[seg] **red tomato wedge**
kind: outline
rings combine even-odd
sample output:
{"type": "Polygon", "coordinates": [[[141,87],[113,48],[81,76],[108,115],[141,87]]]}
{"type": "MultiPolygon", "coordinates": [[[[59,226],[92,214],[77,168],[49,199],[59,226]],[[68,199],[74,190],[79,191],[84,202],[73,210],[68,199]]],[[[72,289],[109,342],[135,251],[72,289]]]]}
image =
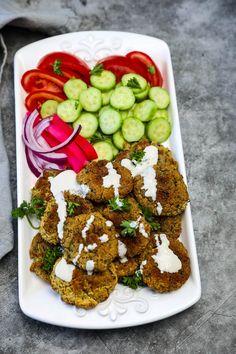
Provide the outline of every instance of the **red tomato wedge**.
{"type": "Polygon", "coordinates": [[[118,56],[110,56],[100,60],[98,63],[102,63],[104,68],[104,69],[112,71],[116,76],[118,82],[119,81],[120,81],[122,76],[125,74],[133,72],[141,75],[146,78],[147,78],[147,73],[145,72],[145,68],[141,65],[133,61],[126,57],[116,55],[118,56]]]}
{"type": "Polygon", "coordinates": [[[26,71],[22,77],[21,82],[22,85],[26,92],[34,92],[39,90],[43,90],[52,92],[57,93],[62,93],[63,91],[63,87],[67,79],[63,77],[49,73],[46,71],[35,69],[27,71],[26,71]]]}
{"type": "Polygon", "coordinates": [[[62,69],[61,67],[62,77],[64,77],[68,79],[75,78],[82,79],[82,76],[77,73],[76,72],[69,69],[63,67],[62,69]]]}
{"type": "Polygon", "coordinates": [[[39,69],[46,70],[54,74],[54,70],[53,66],[55,62],[56,61],[60,61],[60,68],[63,74],[63,69],[67,70],[67,69],[71,70],[81,76],[84,81],[88,83],[89,83],[89,77],[90,69],[86,62],[79,58],[69,53],[61,52],[53,52],[44,56],[39,62],[37,66],[39,69]]]}
{"type": "Polygon", "coordinates": [[[163,79],[161,74],[158,68],[150,56],[149,56],[145,53],[138,51],[131,51],[133,52],[129,52],[126,56],[128,58],[137,65],[141,65],[146,73],[148,77],[148,81],[150,82],[151,86],[162,86],[163,82],[163,79]]]}
{"type": "Polygon", "coordinates": [[[48,91],[42,91],[36,91],[31,93],[26,97],[25,101],[25,105],[27,109],[27,110],[32,112],[34,109],[38,109],[41,107],[42,103],[46,101],[47,100],[55,100],[59,102],[64,102],[62,101],[66,100],[66,96],[64,94],[60,93],[56,93],[48,91]]]}

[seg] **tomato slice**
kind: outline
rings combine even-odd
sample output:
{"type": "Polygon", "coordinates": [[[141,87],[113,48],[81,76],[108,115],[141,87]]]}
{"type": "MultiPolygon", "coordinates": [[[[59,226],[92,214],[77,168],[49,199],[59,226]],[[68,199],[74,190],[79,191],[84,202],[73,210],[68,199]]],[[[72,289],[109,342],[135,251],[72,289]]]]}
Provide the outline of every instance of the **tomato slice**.
{"type": "Polygon", "coordinates": [[[76,72],[71,70],[64,67],[62,69],[61,67],[62,76],[68,79],[75,78],[82,79],[82,76],[76,72]]]}
{"type": "Polygon", "coordinates": [[[55,71],[54,70],[53,66],[56,60],[60,61],[60,67],[61,71],[69,69],[81,76],[84,81],[88,83],[89,83],[89,77],[90,69],[86,62],[79,58],[69,53],[61,52],[53,52],[44,56],[39,62],[37,66],[40,69],[49,71],[53,73],[55,71]]]}
{"type": "Polygon", "coordinates": [[[147,78],[147,74],[144,69],[142,65],[133,61],[126,57],[116,55],[118,56],[110,56],[100,60],[98,63],[102,63],[104,68],[104,69],[112,71],[116,76],[118,82],[119,81],[120,81],[122,76],[125,74],[133,72],[141,75],[147,78]]]}
{"type": "Polygon", "coordinates": [[[132,51],[125,56],[138,65],[141,65],[145,71],[148,77],[148,81],[150,82],[151,86],[162,86],[163,82],[163,79],[161,74],[158,68],[150,56],[149,56],[145,53],[138,51],[132,51]]]}
{"type": "Polygon", "coordinates": [[[44,91],[42,90],[40,91],[36,91],[31,93],[26,97],[25,101],[25,105],[28,111],[33,111],[34,109],[38,109],[41,107],[42,103],[46,101],[47,100],[55,100],[59,102],[65,101],[66,97],[64,94],[60,93],[56,93],[48,91],[44,91]]]}
{"type": "Polygon", "coordinates": [[[40,90],[44,90],[57,93],[62,93],[63,91],[63,87],[67,79],[63,77],[61,77],[57,75],[51,74],[45,71],[36,69],[26,71],[22,77],[21,82],[22,85],[26,92],[34,92],[40,90]]]}

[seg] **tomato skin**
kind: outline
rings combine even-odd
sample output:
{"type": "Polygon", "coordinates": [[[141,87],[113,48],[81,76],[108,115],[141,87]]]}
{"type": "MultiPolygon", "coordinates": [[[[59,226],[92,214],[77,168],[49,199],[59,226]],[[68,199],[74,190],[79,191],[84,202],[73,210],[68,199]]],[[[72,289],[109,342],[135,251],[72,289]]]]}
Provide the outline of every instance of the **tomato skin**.
{"type": "Polygon", "coordinates": [[[161,87],[163,83],[163,79],[161,74],[158,68],[150,56],[149,56],[145,53],[138,51],[132,51],[127,54],[126,57],[130,59],[137,64],[142,65],[143,68],[148,76],[148,81],[150,82],[151,86],[159,86],[161,87]],[[151,73],[148,69],[150,66],[155,68],[155,73],[151,73]]]}
{"type": "Polygon", "coordinates": [[[58,60],[62,61],[60,67],[62,71],[63,73],[63,69],[68,70],[68,69],[73,72],[77,73],[86,83],[89,83],[89,77],[90,69],[86,62],[85,62],[81,59],[69,53],[61,52],[53,52],[44,56],[39,62],[37,66],[38,69],[46,70],[52,73],[54,72],[53,69],[53,65],[57,59],[58,60]]]}
{"type": "Polygon", "coordinates": [[[104,68],[104,69],[112,71],[116,76],[118,82],[119,81],[120,81],[122,76],[125,74],[130,73],[135,73],[139,74],[147,79],[147,73],[145,73],[145,69],[138,62],[138,64],[134,62],[128,58],[123,56],[115,55],[117,56],[110,56],[100,60],[98,63],[102,63],[104,68]]]}
{"type": "Polygon", "coordinates": [[[44,90],[53,92],[58,93],[62,93],[63,91],[63,87],[67,79],[63,77],[61,77],[57,75],[51,74],[46,71],[35,69],[27,71],[26,71],[22,77],[21,82],[22,85],[26,92],[34,92],[40,90],[44,90]]]}
{"type": "Polygon", "coordinates": [[[48,91],[40,90],[38,91],[37,91],[29,93],[25,100],[25,105],[28,111],[32,112],[34,109],[38,109],[41,107],[42,103],[49,99],[58,101],[59,102],[63,102],[66,98],[65,94],[52,92],[48,91]]]}

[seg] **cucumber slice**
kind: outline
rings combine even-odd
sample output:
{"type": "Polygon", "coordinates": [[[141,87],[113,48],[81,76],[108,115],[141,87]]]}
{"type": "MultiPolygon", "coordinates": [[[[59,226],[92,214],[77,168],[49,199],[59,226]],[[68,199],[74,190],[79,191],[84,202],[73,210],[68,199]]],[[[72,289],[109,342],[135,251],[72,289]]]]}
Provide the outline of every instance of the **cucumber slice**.
{"type": "Polygon", "coordinates": [[[101,141],[94,144],[93,146],[96,151],[98,156],[98,160],[106,160],[111,161],[113,158],[113,152],[112,147],[110,143],[105,141],[101,141]]]}
{"type": "Polygon", "coordinates": [[[81,79],[71,78],[73,79],[69,79],[64,85],[63,89],[66,95],[69,99],[73,99],[78,100],[80,96],[81,92],[87,89],[87,84],[83,81],[81,79]]]}
{"type": "Polygon", "coordinates": [[[80,116],[73,124],[73,128],[75,128],[80,124],[82,128],[81,127],[80,135],[84,137],[84,138],[88,138],[92,137],[95,133],[98,127],[98,120],[96,116],[94,114],[85,112],[80,115],[80,116]]]}
{"type": "Polygon", "coordinates": [[[169,120],[168,111],[165,109],[157,109],[157,110],[153,116],[152,116],[151,120],[158,118],[163,118],[167,120],[169,120]]]}
{"type": "Polygon", "coordinates": [[[102,92],[102,105],[104,106],[109,104],[110,100],[110,98],[114,90],[111,90],[107,92],[102,92]]]}
{"type": "Polygon", "coordinates": [[[150,120],[154,114],[156,110],[156,104],[151,100],[145,100],[140,103],[136,104],[136,105],[133,111],[133,116],[138,119],[144,122],[146,122],[150,120]]]}
{"type": "Polygon", "coordinates": [[[91,87],[81,92],[80,97],[80,102],[82,106],[86,111],[90,112],[94,112],[98,111],[101,107],[102,103],[102,99],[101,90],[100,92],[97,88],[91,87]]]}
{"type": "Polygon", "coordinates": [[[115,89],[112,94],[110,99],[110,103],[114,108],[122,110],[126,110],[131,108],[135,102],[135,97],[131,89],[130,88],[121,86],[122,87],[115,88],[115,89]]]}
{"type": "Polygon", "coordinates": [[[144,90],[145,90],[147,86],[147,82],[146,79],[139,75],[134,73],[130,73],[122,76],[121,81],[123,86],[127,86],[127,85],[130,79],[131,80],[135,79],[140,87],[141,88],[132,88],[132,91],[135,93],[139,93],[144,90]]]}
{"type": "Polygon", "coordinates": [[[112,89],[115,86],[116,82],[116,77],[112,72],[107,70],[103,70],[100,75],[91,75],[90,78],[91,85],[98,89],[102,91],[108,91],[112,89]]]}
{"type": "Polygon", "coordinates": [[[99,118],[99,124],[101,131],[105,134],[109,135],[115,133],[121,126],[122,120],[119,112],[112,108],[107,108],[100,113],[99,118]]]}
{"type": "Polygon", "coordinates": [[[71,123],[75,121],[79,116],[82,110],[82,107],[79,101],[68,99],[58,104],[57,109],[57,114],[63,121],[71,123]]]}
{"type": "Polygon", "coordinates": [[[54,114],[57,113],[58,102],[54,100],[46,100],[42,105],[40,110],[40,114],[42,118],[45,118],[54,114]]]}
{"type": "Polygon", "coordinates": [[[122,150],[123,149],[125,144],[125,140],[123,136],[121,131],[120,130],[118,131],[114,134],[113,135],[113,142],[116,147],[120,150],[122,150]]]}
{"type": "Polygon", "coordinates": [[[143,123],[139,120],[135,118],[131,118],[131,117],[124,120],[122,127],[122,133],[125,140],[129,142],[134,142],[140,140],[144,134],[145,128],[143,123]]]}
{"type": "Polygon", "coordinates": [[[120,82],[116,84],[116,88],[117,88],[122,86],[122,83],[120,82]]]}
{"type": "Polygon", "coordinates": [[[148,97],[149,89],[150,89],[150,85],[148,84],[145,90],[142,91],[138,93],[135,93],[135,97],[137,102],[141,102],[142,101],[148,97]]]}
{"type": "Polygon", "coordinates": [[[149,98],[155,102],[157,106],[157,108],[162,109],[167,108],[170,102],[170,100],[169,93],[164,89],[160,87],[151,87],[149,91],[149,98]]]}
{"type": "Polygon", "coordinates": [[[118,155],[119,151],[111,142],[111,145],[113,153],[113,158],[114,158],[118,155]]]}
{"type": "Polygon", "coordinates": [[[120,114],[123,122],[128,116],[128,112],[130,111],[126,110],[124,111],[120,111],[120,114]]]}
{"type": "Polygon", "coordinates": [[[134,113],[133,113],[135,108],[137,104],[136,102],[131,108],[132,109],[128,110],[128,116],[126,117],[134,117],[134,113]]]}
{"type": "Polygon", "coordinates": [[[156,118],[148,123],[147,125],[146,134],[147,132],[147,137],[153,142],[157,143],[161,143],[167,140],[171,133],[171,126],[169,122],[164,118],[156,118]]]}

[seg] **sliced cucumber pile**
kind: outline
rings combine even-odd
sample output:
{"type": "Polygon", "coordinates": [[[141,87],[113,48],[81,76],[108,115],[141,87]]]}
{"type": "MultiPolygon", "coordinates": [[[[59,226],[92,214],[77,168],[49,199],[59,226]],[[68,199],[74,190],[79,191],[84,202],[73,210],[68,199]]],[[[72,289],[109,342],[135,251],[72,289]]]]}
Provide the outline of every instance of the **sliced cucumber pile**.
{"type": "Polygon", "coordinates": [[[105,159],[111,161],[125,146],[125,144],[139,141],[143,137],[148,138],[151,142],[162,143],[168,139],[171,133],[171,124],[167,110],[170,102],[170,98],[167,90],[160,87],[151,87],[145,78],[135,73],[130,73],[123,75],[120,82],[116,84],[116,77],[110,70],[102,70],[98,72],[92,70],[90,77],[90,84],[89,88],[83,80],[74,78],[68,80],[64,86],[64,92],[67,97],[65,101],[59,103],[53,100],[49,100],[43,103],[40,111],[42,119],[56,113],[64,121],[70,123],[75,127],[80,123],[81,127],[80,135],[90,140],[98,154],[98,159],[105,159]]]}

